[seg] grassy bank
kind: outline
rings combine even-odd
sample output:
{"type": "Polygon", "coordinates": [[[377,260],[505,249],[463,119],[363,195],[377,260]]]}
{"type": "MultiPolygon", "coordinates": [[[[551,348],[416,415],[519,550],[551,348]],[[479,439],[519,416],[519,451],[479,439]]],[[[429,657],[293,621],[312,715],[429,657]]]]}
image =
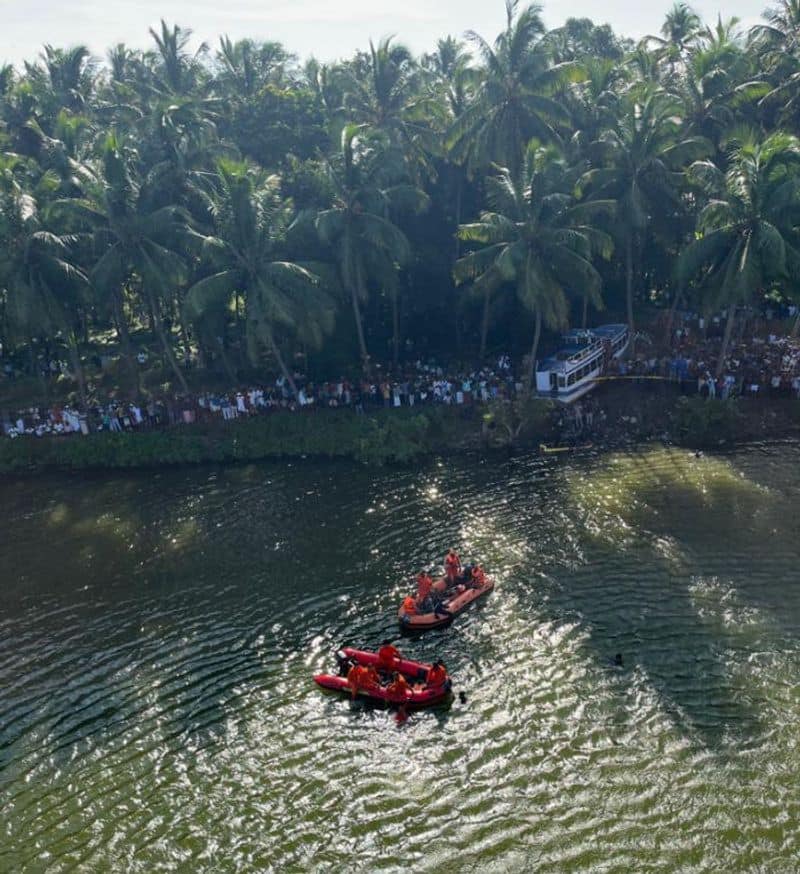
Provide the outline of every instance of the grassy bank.
{"type": "MultiPolygon", "coordinates": [[[[542,442],[550,443],[556,440],[550,402],[536,401],[524,406],[499,404],[488,407],[435,407],[379,411],[360,417],[350,410],[330,410],[307,413],[280,413],[226,423],[180,425],[161,431],[97,433],[88,436],[0,439],[0,474],[41,470],[127,469],[205,463],[224,463],[300,457],[342,458],[372,465],[406,463],[426,455],[514,445],[521,449],[534,449],[542,442]]],[[[611,444],[663,439],[694,448],[724,448],[743,442],[800,436],[800,403],[792,398],[726,401],[680,396],[672,387],[643,391],[641,387],[628,384],[603,387],[596,395],[608,418],[599,441],[611,444]]]]}
{"type": "Polygon", "coordinates": [[[300,457],[346,458],[369,464],[402,463],[432,452],[466,446],[480,431],[481,413],[473,408],[437,408],[418,411],[411,409],[380,411],[371,415],[357,416],[352,410],[331,410],[309,413],[280,413],[227,423],[196,424],[149,432],[97,433],[84,437],[79,436],[7,439],[0,441],[0,473],[45,469],[121,469],[212,462],[217,463],[300,457]]]}

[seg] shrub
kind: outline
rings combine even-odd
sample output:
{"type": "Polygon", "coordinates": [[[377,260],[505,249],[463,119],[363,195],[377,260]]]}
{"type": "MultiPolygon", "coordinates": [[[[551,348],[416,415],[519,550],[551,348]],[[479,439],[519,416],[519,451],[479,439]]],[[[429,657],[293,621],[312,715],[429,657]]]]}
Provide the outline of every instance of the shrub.
{"type": "Polygon", "coordinates": [[[700,448],[712,447],[731,441],[735,434],[737,420],[739,415],[735,400],[731,399],[725,400],[695,396],[690,398],[681,397],[676,408],[676,423],[678,439],[689,446],[700,448]]]}

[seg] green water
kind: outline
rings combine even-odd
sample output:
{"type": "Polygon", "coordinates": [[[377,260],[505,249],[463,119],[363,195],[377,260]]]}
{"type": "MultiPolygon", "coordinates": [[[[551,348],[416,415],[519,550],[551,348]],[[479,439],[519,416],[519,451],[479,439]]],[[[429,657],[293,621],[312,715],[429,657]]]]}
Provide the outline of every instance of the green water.
{"type": "Polygon", "coordinates": [[[0,549],[0,871],[394,871],[680,872],[797,871],[800,858],[800,645],[799,515],[800,446],[755,447],[720,459],[658,448],[606,456],[440,461],[415,471],[381,471],[310,463],[188,470],[115,477],[43,479],[0,483],[3,519],[0,549]],[[389,713],[324,695],[311,684],[311,673],[333,667],[333,652],[343,644],[370,646],[395,633],[394,612],[411,576],[452,544],[482,559],[497,579],[496,593],[450,628],[402,644],[411,657],[444,659],[468,701],[444,711],[418,713],[400,728],[389,713]]]}

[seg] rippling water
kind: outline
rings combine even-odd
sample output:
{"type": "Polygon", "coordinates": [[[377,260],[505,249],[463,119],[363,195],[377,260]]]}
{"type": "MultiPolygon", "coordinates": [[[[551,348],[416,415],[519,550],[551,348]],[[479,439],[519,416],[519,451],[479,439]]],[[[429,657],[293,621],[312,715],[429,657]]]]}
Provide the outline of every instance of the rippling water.
{"type": "Polygon", "coordinates": [[[800,857],[800,759],[797,754],[800,708],[799,447],[785,444],[717,458],[658,448],[613,455],[431,463],[419,471],[383,472],[314,463],[188,470],[120,477],[60,478],[0,483],[4,522],[0,542],[0,870],[393,870],[410,865],[417,871],[795,871],[800,857]],[[332,653],[342,644],[374,645],[395,632],[394,610],[410,576],[452,544],[484,560],[499,582],[491,598],[449,629],[403,643],[411,657],[444,659],[468,702],[416,715],[399,728],[389,713],[321,694],[309,675],[333,665],[332,653]]]}

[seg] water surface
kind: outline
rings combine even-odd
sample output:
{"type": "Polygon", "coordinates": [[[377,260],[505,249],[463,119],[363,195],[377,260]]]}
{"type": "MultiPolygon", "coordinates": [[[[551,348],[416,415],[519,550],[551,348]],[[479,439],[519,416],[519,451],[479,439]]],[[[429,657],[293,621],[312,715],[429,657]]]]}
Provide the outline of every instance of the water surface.
{"type": "Polygon", "coordinates": [[[638,871],[794,871],[800,857],[800,761],[796,748],[800,710],[799,447],[751,447],[732,456],[697,458],[683,450],[651,448],[603,456],[441,461],[400,473],[310,462],[91,477],[55,477],[0,483],[4,522],[0,544],[0,871],[355,870],[638,871]],[[403,644],[411,657],[445,660],[468,703],[417,715],[400,728],[389,713],[325,696],[309,682],[312,672],[333,667],[332,653],[343,644],[370,646],[395,633],[394,610],[412,575],[451,546],[483,559],[499,583],[490,599],[452,627],[403,644]]]}

